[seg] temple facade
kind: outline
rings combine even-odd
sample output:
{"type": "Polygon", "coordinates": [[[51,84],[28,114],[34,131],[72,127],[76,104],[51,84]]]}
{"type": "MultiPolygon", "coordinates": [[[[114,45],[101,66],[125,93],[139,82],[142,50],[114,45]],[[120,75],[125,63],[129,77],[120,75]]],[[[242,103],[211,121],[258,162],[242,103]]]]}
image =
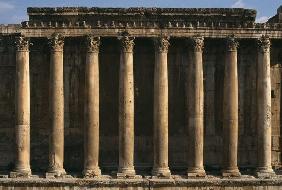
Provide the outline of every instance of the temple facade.
{"type": "Polygon", "coordinates": [[[281,111],[282,23],[282,7],[278,8],[277,14],[264,23],[256,23],[256,10],[237,8],[233,9],[155,8],[68,8],[27,8],[29,20],[18,24],[0,26],[0,159],[0,171],[12,178],[30,178],[35,174],[47,178],[70,177],[101,178],[106,175],[114,178],[131,179],[141,179],[145,176],[164,179],[172,179],[176,174],[185,178],[204,178],[209,175],[240,178],[245,175],[261,178],[278,176],[282,165],[281,154],[281,111]]]}

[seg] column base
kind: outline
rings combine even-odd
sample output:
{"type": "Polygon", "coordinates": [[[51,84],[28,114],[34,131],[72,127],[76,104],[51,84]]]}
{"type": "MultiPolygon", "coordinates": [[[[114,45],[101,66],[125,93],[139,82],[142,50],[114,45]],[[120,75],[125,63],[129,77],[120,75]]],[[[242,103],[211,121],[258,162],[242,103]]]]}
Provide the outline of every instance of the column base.
{"type": "Polygon", "coordinates": [[[119,168],[119,169],[116,175],[118,179],[119,178],[135,178],[139,176],[136,176],[135,169],[132,167],[128,168],[119,168]]]}
{"type": "Polygon", "coordinates": [[[45,175],[46,178],[67,178],[72,176],[68,175],[67,175],[64,169],[59,169],[55,170],[52,170],[48,171],[45,175]]]}
{"type": "Polygon", "coordinates": [[[187,173],[187,177],[206,177],[206,173],[204,169],[194,168],[188,168],[187,173]]]}
{"type": "Polygon", "coordinates": [[[167,168],[153,168],[152,173],[152,178],[156,178],[154,177],[161,178],[169,178],[171,177],[171,173],[169,169],[169,167],[165,167],[167,168]]]}
{"type": "Polygon", "coordinates": [[[222,176],[225,177],[240,177],[241,175],[241,174],[238,168],[233,168],[235,169],[223,169],[222,172],[222,176]]]}
{"type": "Polygon", "coordinates": [[[260,178],[264,178],[271,177],[276,175],[272,168],[257,168],[257,170],[255,172],[256,177],[260,178]]]}
{"type": "Polygon", "coordinates": [[[25,170],[18,170],[10,172],[9,176],[11,177],[9,178],[27,178],[31,177],[31,170],[29,169],[25,170]]]}
{"type": "Polygon", "coordinates": [[[99,167],[98,167],[94,169],[85,169],[83,172],[83,177],[86,178],[95,178],[101,176],[101,171],[99,167]]]}

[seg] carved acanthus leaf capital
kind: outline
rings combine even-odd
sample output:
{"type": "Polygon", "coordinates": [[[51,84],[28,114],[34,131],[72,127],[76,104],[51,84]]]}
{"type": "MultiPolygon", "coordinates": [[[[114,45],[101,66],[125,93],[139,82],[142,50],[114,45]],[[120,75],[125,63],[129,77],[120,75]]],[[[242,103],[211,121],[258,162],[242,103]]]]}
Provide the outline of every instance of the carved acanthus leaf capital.
{"type": "Polygon", "coordinates": [[[158,38],[154,40],[155,47],[156,51],[160,52],[164,52],[167,53],[168,51],[169,45],[170,45],[169,41],[169,37],[168,36],[165,36],[158,38]]]}
{"type": "Polygon", "coordinates": [[[133,52],[134,44],[135,46],[134,39],[136,38],[132,37],[131,37],[127,35],[123,36],[120,38],[121,42],[121,47],[123,52],[133,52]]]}
{"type": "Polygon", "coordinates": [[[229,36],[228,38],[227,36],[226,43],[227,51],[237,51],[238,46],[239,48],[239,43],[234,36],[229,36]]]}
{"type": "Polygon", "coordinates": [[[63,51],[64,42],[64,38],[61,34],[55,33],[54,33],[49,40],[49,44],[52,50],[55,51],[63,51]]]}
{"type": "Polygon", "coordinates": [[[191,44],[195,52],[196,51],[202,51],[204,47],[204,37],[200,36],[196,36],[192,38],[191,39],[191,44]]]}
{"type": "Polygon", "coordinates": [[[269,37],[270,36],[263,35],[262,37],[258,39],[258,50],[263,53],[265,52],[269,52],[270,50],[271,43],[269,37]]]}
{"type": "Polygon", "coordinates": [[[15,42],[17,50],[18,51],[29,51],[29,47],[30,43],[29,42],[29,38],[27,38],[22,36],[18,36],[15,38],[15,42]]]}
{"type": "Polygon", "coordinates": [[[86,37],[86,41],[87,51],[90,52],[94,52],[98,53],[99,51],[100,41],[100,37],[92,36],[93,35],[89,35],[86,37]]]}

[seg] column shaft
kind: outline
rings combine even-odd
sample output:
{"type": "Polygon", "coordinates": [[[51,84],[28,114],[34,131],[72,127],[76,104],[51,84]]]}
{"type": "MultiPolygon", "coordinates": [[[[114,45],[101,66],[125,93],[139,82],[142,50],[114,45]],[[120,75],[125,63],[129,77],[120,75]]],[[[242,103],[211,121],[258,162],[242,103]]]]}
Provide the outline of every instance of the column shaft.
{"type": "Polygon", "coordinates": [[[226,177],[234,176],[241,176],[237,166],[238,137],[238,86],[237,63],[237,51],[238,43],[233,37],[229,37],[226,42],[227,42],[227,46],[225,66],[224,75],[224,84],[223,107],[223,166],[222,175],[226,177]]]}
{"type": "Polygon", "coordinates": [[[11,177],[27,176],[31,175],[30,162],[30,88],[29,65],[29,40],[21,36],[16,39],[17,48],[16,55],[16,108],[15,106],[16,112],[16,124],[15,128],[16,150],[16,157],[15,168],[14,172],[10,173],[11,177]]]}
{"type": "Polygon", "coordinates": [[[155,44],[156,51],[155,54],[155,61],[154,84],[154,164],[152,172],[152,175],[162,177],[170,177],[170,171],[168,165],[168,83],[167,60],[167,55],[169,43],[168,38],[163,37],[163,38],[156,39],[155,44]]]}
{"type": "Polygon", "coordinates": [[[186,90],[187,96],[186,103],[187,101],[188,115],[188,170],[187,172],[188,176],[201,177],[206,176],[205,171],[203,165],[203,158],[204,124],[203,116],[204,114],[204,100],[203,77],[202,52],[203,44],[204,46],[204,41],[203,37],[193,37],[192,42],[193,49],[191,52],[191,58],[190,63],[188,67],[187,84],[186,90]]]}
{"type": "Polygon", "coordinates": [[[274,173],[271,166],[271,89],[270,66],[270,39],[266,36],[262,36],[258,42],[258,49],[257,80],[257,136],[258,150],[257,173],[258,177],[263,176],[273,175],[274,173]]]}
{"type": "Polygon", "coordinates": [[[134,89],[133,66],[133,49],[134,43],[133,40],[135,39],[127,36],[123,36],[121,40],[122,47],[121,48],[120,64],[119,83],[119,164],[118,177],[130,177],[135,176],[134,163],[134,89]]]}
{"type": "Polygon", "coordinates": [[[99,49],[100,41],[98,37],[88,36],[87,39],[87,46],[85,76],[85,120],[84,143],[85,158],[84,163],[84,169],[83,173],[85,177],[93,177],[101,175],[101,171],[98,165],[99,153],[99,58],[98,60],[99,53],[99,49]]]}
{"type": "Polygon", "coordinates": [[[64,44],[62,36],[58,34],[54,34],[50,41],[51,48],[50,59],[50,103],[49,101],[50,108],[50,112],[51,130],[49,135],[50,139],[49,148],[49,169],[47,175],[56,175],[60,176],[66,174],[63,166],[64,156],[64,88],[63,83],[64,85],[63,76],[63,46],[64,44]]]}

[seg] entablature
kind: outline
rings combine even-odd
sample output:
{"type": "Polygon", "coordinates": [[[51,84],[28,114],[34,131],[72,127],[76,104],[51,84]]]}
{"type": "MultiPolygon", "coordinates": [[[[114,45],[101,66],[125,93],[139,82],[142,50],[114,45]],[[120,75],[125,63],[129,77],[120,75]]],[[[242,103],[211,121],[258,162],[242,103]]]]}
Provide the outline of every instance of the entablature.
{"type": "Polygon", "coordinates": [[[206,38],[225,38],[233,34],[238,38],[257,38],[263,35],[267,35],[271,38],[277,39],[282,38],[282,23],[280,19],[282,7],[278,8],[277,14],[266,23],[255,23],[256,14],[256,10],[239,8],[145,8],[143,7],[129,8],[70,7],[61,7],[53,8],[47,7],[43,8],[31,7],[26,10],[29,16],[29,21],[22,22],[21,25],[7,25],[9,26],[0,25],[0,35],[23,35],[27,37],[45,37],[49,38],[53,33],[60,33],[66,37],[77,37],[92,34],[103,37],[118,37],[120,33],[127,32],[136,37],[154,37],[164,35],[175,37],[188,37],[200,35],[206,38]]]}
{"type": "Polygon", "coordinates": [[[229,36],[234,35],[240,39],[252,39],[261,37],[262,35],[266,35],[274,39],[282,39],[282,30],[258,29],[212,29],[202,28],[190,29],[188,30],[184,28],[170,29],[153,29],[155,28],[147,29],[89,29],[91,28],[85,29],[68,28],[64,29],[57,29],[22,29],[21,34],[27,37],[50,37],[54,33],[60,33],[66,37],[77,37],[84,36],[88,34],[91,34],[102,37],[116,37],[120,35],[125,32],[135,37],[157,37],[161,35],[164,35],[177,38],[184,37],[190,37],[198,35],[202,36],[206,38],[225,38],[229,36]]]}

